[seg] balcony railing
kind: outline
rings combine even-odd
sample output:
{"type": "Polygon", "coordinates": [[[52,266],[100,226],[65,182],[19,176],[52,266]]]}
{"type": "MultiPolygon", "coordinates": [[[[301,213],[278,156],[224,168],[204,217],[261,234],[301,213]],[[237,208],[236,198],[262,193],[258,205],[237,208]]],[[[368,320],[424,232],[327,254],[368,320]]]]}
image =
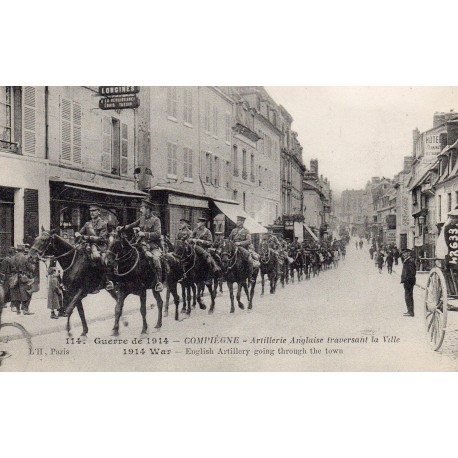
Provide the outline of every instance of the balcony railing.
{"type": "Polygon", "coordinates": [[[0,140],[0,150],[6,151],[9,152],[16,154],[21,154],[20,151],[19,144],[17,143],[9,142],[4,140],[0,140]]]}

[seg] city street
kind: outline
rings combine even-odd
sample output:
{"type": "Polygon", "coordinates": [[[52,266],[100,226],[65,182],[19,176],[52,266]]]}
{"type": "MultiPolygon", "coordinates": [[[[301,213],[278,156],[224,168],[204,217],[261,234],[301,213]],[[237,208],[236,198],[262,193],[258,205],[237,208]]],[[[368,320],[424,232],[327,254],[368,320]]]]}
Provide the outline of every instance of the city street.
{"type": "MultiPolygon", "coordinates": [[[[147,371],[172,370],[202,371],[207,370],[288,370],[379,371],[456,370],[458,366],[458,322],[453,313],[449,314],[449,324],[446,340],[440,352],[434,352],[428,347],[423,329],[422,301],[424,290],[420,287],[415,288],[416,318],[404,317],[403,290],[398,273],[388,274],[385,267],[381,275],[370,259],[366,244],[361,251],[355,249],[353,239],[350,243],[345,261],[340,261],[338,268],[322,272],[318,277],[278,289],[275,295],[260,296],[260,281],[257,282],[253,312],[242,311],[237,308],[234,314],[229,314],[229,301],[226,285],[224,295],[218,296],[214,316],[198,309],[187,319],[175,323],[172,312],[164,321],[161,331],[153,330],[158,308],[148,309],[149,342],[145,339],[140,343],[132,340],[140,338],[141,320],[136,296],[126,300],[125,313],[129,326],[121,326],[119,339],[127,339],[120,343],[101,343],[111,338],[114,303],[104,292],[87,300],[86,313],[89,319],[89,333],[86,341],[77,344],[81,329],[77,312],[72,316],[73,340],[66,341],[65,319],[51,320],[43,302],[35,301],[32,306],[35,316],[17,316],[6,308],[3,321],[15,320],[25,325],[33,335],[34,354],[28,358],[25,370],[143,370],[147,371]],[[204,342],[198,339],[206,337],[214,340],[204,342]]],[[[4,369],[14,368],[14,361],[11,357],[4,369]]]]}

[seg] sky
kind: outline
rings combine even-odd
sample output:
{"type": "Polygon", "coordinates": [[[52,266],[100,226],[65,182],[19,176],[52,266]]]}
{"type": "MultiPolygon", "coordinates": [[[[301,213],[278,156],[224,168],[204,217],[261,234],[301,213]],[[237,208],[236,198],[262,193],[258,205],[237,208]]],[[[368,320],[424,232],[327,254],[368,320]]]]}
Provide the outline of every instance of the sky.
{"type": "Polygon", "coordinates": [[[403,168],[403,157],[412,154],[412,132],[417,126],[421,133],[433,126],[433,116],[436,111],[458,111],[458,87],[265,87],[276,102],[284,106],[294,119],[292,129],[298,132],[299,140],[303,148],[303,159],[308,169],[312,158],[319,159],[319,173],[330,180],[333,192],[338,195],[345,189],[361,189],[371,177],[380,176],[391,178],[403,168]]]}

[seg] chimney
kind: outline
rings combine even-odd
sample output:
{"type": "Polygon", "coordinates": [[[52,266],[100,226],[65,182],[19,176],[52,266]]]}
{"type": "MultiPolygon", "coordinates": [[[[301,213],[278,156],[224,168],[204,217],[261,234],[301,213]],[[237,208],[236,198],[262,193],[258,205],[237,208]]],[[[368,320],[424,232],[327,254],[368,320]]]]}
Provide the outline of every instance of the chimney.
{"type": "Polygon", "coordinates": [[[318,176],[318,159],[313,159],[311,160],[310,161],[310,170],[312,173],[316,173],[318,176]]]}
{"type": "Polygon", "coordinates": [[[413,161],[414,158],[411,156],[405,156],[404,159],[404,164],[403,171],[404,173],[408,173],[410,172],[413,161]]]}
{"type": "Polygon", "coordinates": [[[440,125],[445,123],[446,119],[446,114],[442,112],[435,112],[433,118],[433,127],[436,127],[440,125]]]}
{"type": "Polygon", "coordinates": [[[420,136],[420,133],[417,127],[416,129],[412,131],[413,139],[413,146],[412,153],[413,151],[413,156],[415,156],[416,144],[420,136]]]}

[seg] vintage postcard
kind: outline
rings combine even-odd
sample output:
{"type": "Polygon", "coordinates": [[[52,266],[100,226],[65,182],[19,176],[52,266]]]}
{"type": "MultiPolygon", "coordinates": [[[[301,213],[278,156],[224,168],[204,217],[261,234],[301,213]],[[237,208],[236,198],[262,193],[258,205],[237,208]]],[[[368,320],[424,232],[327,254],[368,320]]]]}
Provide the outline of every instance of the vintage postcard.
{"type": "Polygon", "coordinates": [[[0,97],[0,371],[454,371],[458,370],[458,190],[458,90],[451,87],[94,86],[1,86],[0,97]]]}

